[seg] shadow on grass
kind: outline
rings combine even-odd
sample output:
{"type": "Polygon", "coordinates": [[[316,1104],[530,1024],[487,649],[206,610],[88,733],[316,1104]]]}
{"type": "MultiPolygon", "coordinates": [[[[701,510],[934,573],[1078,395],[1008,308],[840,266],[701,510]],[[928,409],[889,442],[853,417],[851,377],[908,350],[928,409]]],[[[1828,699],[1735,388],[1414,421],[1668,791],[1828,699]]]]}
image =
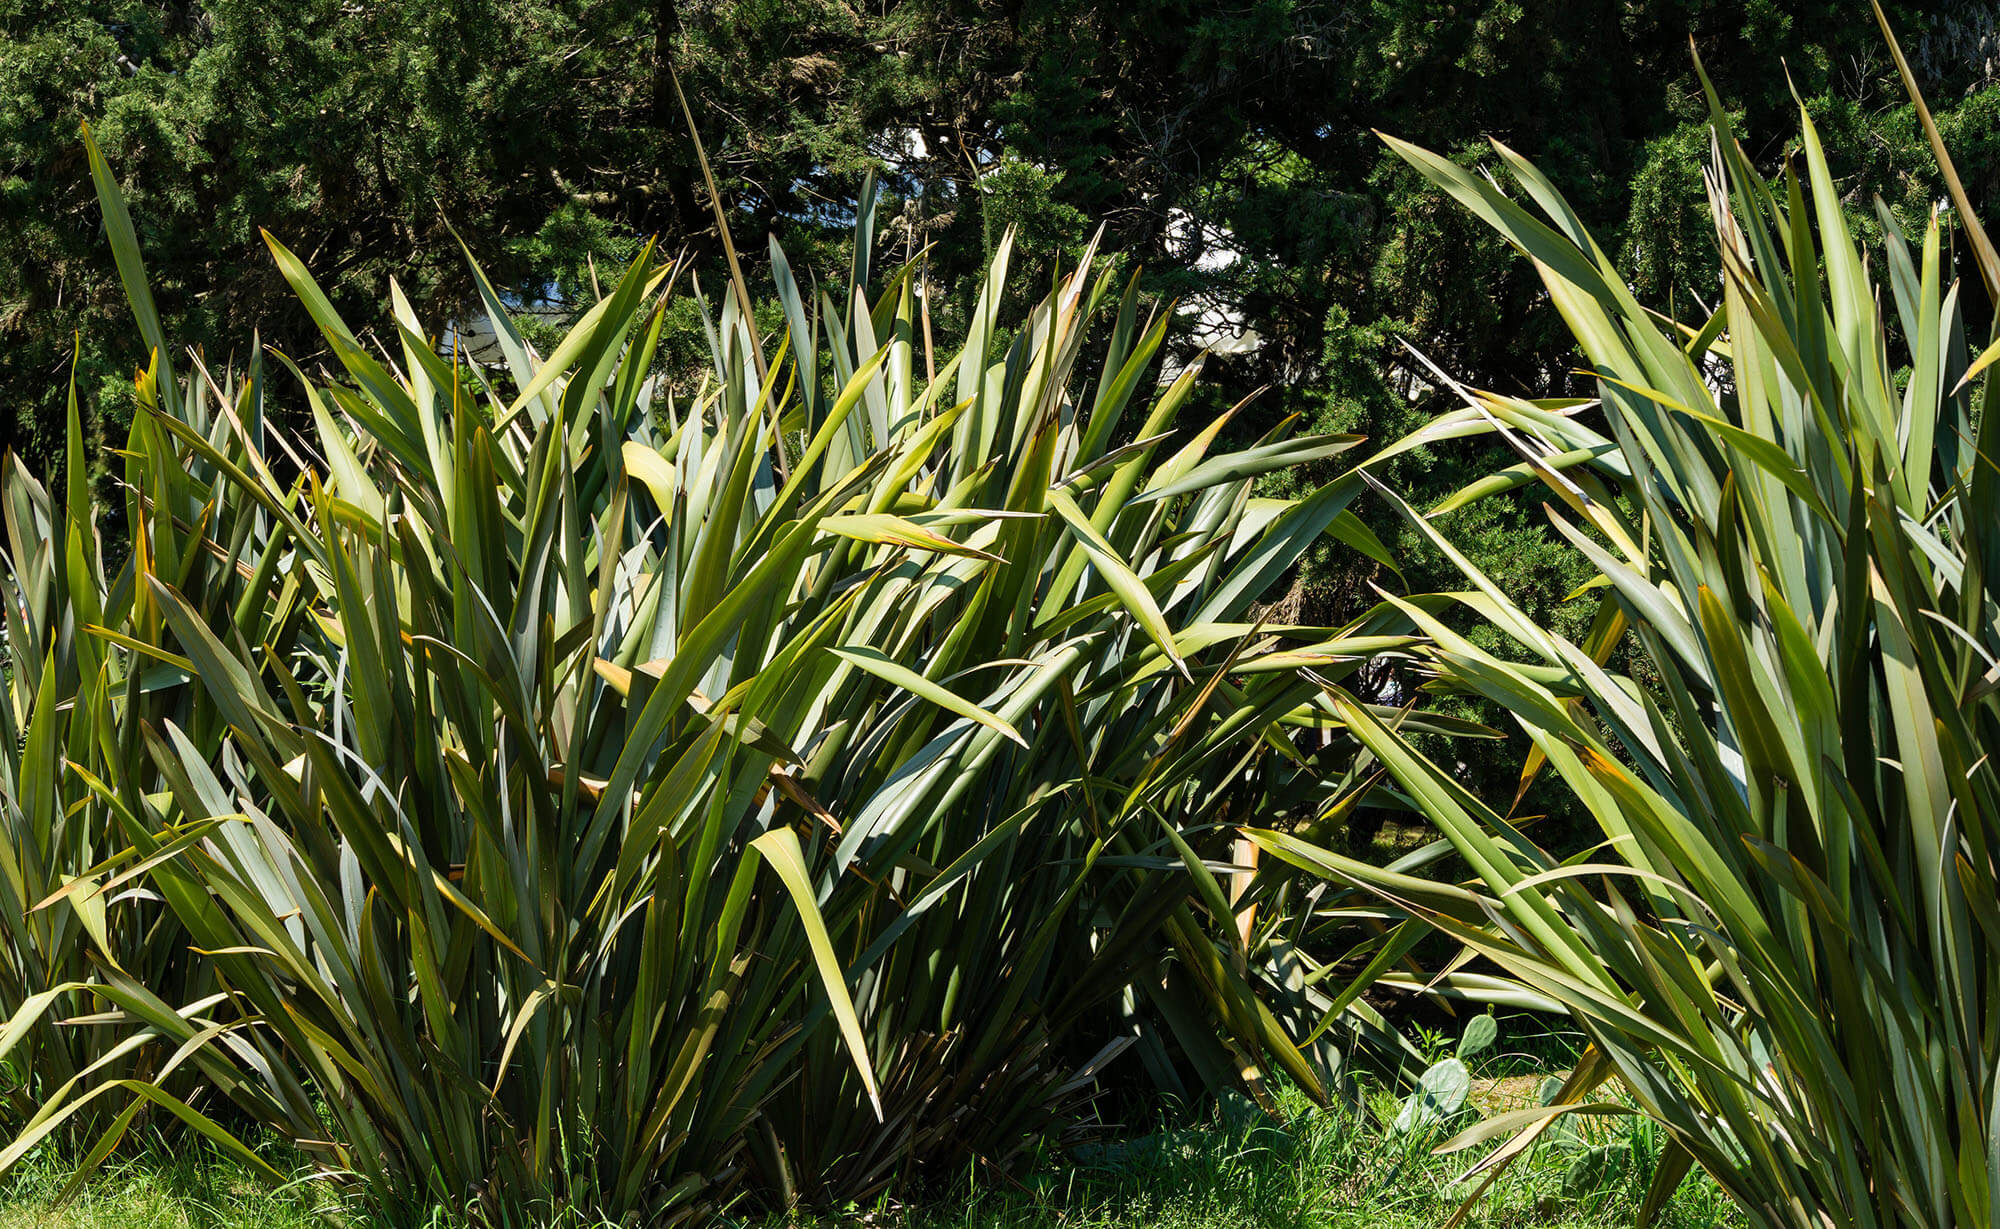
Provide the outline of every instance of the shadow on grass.
{"type": "MultiPolygon", "coordinates": [[[[1111,1133],[1104,1140],[1066,1149],[1046,1146],[1025,1179],[1002,1183],[967,1181],[956,1189],[933,1190],[907,1205],[885,1203],[824,1218],[776,1217],[742,1222],[757,1229],[879,1226],[900,1229],[1364,1229],[1431,1229],[1447,1220],[1469,1192],[1457,1180],[1490,1146],[1441,1157],[1432,1154],[1436,1145],[1477,1119],[1468,1114],[1427,1131],[1403,1135],[1391,1129],[1400,1103],[1389,1093],[1371,1094],[1362,1110],[1319,1110],[1294,1090],[1280,1089],[1285,1124],[1274,1124],[1245,1101],[1224,1105],[1196,1122],[1161,1116],[1148,1133],[1111,1133]]],[[[1488,1229],[1587,1229],[1632,1225],[1665,1139],[1651,1123],[1637,1118],[1567,1119],[1496,1181],[1468,1223],[1488,1229]]],[[[1655,1223],[1660,1229],[1717,1229],[1745,1224],[1715,1183],[1699,1172],[1687,1177],[1655,1223]]]]}

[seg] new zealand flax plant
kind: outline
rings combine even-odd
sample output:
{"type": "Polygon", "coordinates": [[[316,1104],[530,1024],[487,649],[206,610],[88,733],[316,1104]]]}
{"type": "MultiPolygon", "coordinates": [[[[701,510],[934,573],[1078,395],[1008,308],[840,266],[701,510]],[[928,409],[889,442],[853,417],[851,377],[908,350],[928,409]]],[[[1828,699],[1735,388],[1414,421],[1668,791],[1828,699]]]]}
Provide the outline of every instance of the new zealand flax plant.
{"type": "MultiPolygon", "coordinates": [[[[205,1088],[228,1090],[240,1076],[222,1054],[204,1046],[174,1047],[198,1037],[228,992],[171,907],[146,883],[144,858],[177,856],[218,832],[216,817],[137,819],[168,784],[147,753],[150,738],[170,727],[205,757],[220,755],[228,712],[181,654],[152,652],[168,636],[162,608],[145,578],[157,574],[201,600],[201,616],[219,633],[289,652],[303,619],[293,592],[274,587],[284,555],[254,497],[232,486],[217,465],[180,454],[162,416],[229,465],[247,464],[270,437],[253,395],[260,369],[253,363],[244,382],[173,364],[136,262],[125,268],[141,335],[154,358],[136,377],[135,396],[161,413],[136,420],[124,448],[103,466],[114,498],[99,500],[76,396],[70,396],[62,482],[55,493],[11,455],[0,467],[0,513],[5,529],[0,595],[5,621],[5,700],[0,706],[0,1003],[10,1020],[0,1038],[0,1130],[27,1143],[53,1136],[80,1155],[107,1128],[116,1132],[150,1099],[216,1135],[212,1122],[187,1110],[184,1099],[205,1088]],[[136,1094],[118,1105],[100,1094],[114,1089],[136,1094]]],[[[106,229],[115,248],[133,250],[134,232],[93,145],[91,171],[107,195],[106,229]]]]}
{"type": "Polygon", "coordinates": [[[2000,1153],[2000,830],[2000,427],[1992,410],[1994,349],[1972,343],[1966,296],[2000,303],[2000,265],[1898,50],[1895,58],[1950,190],[1952,206],[1907,226],[1878,204],[1883,246],[1863,248],[1810,115],[1779,177],[1767,183],[1744,154],[1712,93],[1714,152],[1706,180],[1722,274],[1720,306],[1704,325],[1682,326],[1645,308],[1547,181],[1512,151],[1497,149],[1516,193],[1402,141],[1391,147],[1533,261],[1599,383],[1602,426],[1466,389],[1465,402],[1498,423],[1552,503],[1551,522],[1600,569],[1597,625],[1580,644],[1536,625],[1411,507],[1409,522],[1462,566],[1472,587],[1459,601],[1514,641],[1509,655],[1486,652],[1414,604],[1435,686],[1485,695],[1509,709],[1535,743],[1522,782],[1552,768],[1602,826],[1602,844],[1563,860],[1327,680],[1334,708],[1479,874],[1471,890],[1385,873],[1283,833],[1253,834],[1271,853],[1403,903],[1530,988],[1567,1006],[1593,1043],[1553,1104],[1489,1119],[1456,1145],[1521,1132],[1476,1168],[1490,1175],[1564,1113],[1612,1111],[1587,1096],[1615,1076],[1672,1137],[1647,1201],[1650,1214],[1697,1162],[1734,1195],[1754,1225],[1789,1228],[1994,1225],[1993,1175],[2000,1153]],[[1953,279],[1954,256],[1979,279],[1970,291],[1953,279]]]}
{"type": "MultiPolygon", "coordinates": [[[[863,1195],[928,1162],[1006,1158],[1104,1057],[1137,1040],[1153,1071],[1257,1088],[1271,1067],[1323,1094],[1329,1054],[1306,1055],[1285,1023],[1315,1004],[1366,1024],[1369,1009],[1326,977],[1388,951],[1378,905],[1351,891],[1306,898],[1321,965],[1304,975],[1285,885],[1230,861],[1236,823],[1281,813],[1336,824],[1374,779],[1341,741],[1306,752],[1293,732],[1339,729],[1319,683],[1412,644],[1413,614],[1386,602],[1343,628],[1260,625],[1257,607],[1323,534],[1383,557],[1347,504],[1365,487],[1358,469],[1296,501],[1256,497],[1261,474],[1353,449],[1353,437],[1294,437],[1288,422],[1243,448],[1219,444],[1229,417],[1173,435],[1199,370],[1154,375],[1169,320],[1086,258],[1021,318],[1000,318],[1010,251],[1002,244],[959,345],[934,350],[916,265],[875,273],[865,207],[847,275],[810,294],[772,249],[782,334],[760,339],[741,275],[717,312],[700,299],[713,371],[683,400],[654,375],[667,304],[682,271],[645,252],[544,357],[512,330],[496,291],[472,269],[505,359],[495,371],[462,363],[392,290],[391,320],[365,343],[280,244],[271,253],[324,337],[331,374],[274,354],[217,383],[197,361],[176,378],[116,183],[92,150],[112,245],[152,360],[126,452],[128,553],[97,559],[77,433],[64,512],[17,474],[9,489],[9,583],[40,597],[10,641],[64,664],[15,669],[11,708],[31,732],[16,795],[25,816],[71,840],[16,888],[31,926],[60,930],[60,959],[20,974],[0,1051],[16,1059],[66,1044],[58,1081],[16,1096],[24,1115],[0,1168],[56,1132],[91,1124],[86,1172],[150,1105],[233,1142],[244,1119],[289,1141],[387,1213],[442,1204],[495,1224],[570,1214],[661,1224],[715,1213],[749,1181],[776,1200],[863,1195]]],[[[1469,410],[1432,433],[1486,431],[1469,410]]]]}

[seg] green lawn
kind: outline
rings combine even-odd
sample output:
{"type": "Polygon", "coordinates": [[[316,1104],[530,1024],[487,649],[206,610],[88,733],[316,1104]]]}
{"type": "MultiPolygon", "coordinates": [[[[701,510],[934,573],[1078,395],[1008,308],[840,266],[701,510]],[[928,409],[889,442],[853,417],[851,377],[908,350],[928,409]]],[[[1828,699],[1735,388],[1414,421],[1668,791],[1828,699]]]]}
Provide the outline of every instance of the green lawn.
{"type": "MultiPolygon", "coordinates": [[[[905,1229],[1119,1229],[1161,1226],[1167,1229],[1429,1229],[1442,1223],[1462,1198],[1455,1181],[1478,1151],[1437,1158],[1429,1150],[1444,1136],[1402,1137],[1387,1128],[1397,1102],[1378,1094],[1364,1116],[1314,1110],[1285,1094],[1290,1123],[1281,1129],[1241,1111],[1178,1124],[1162,1118],[1149,1130],[1128,1126],[1064,1149],[1050,1143],[1021,1177],[970,1175],[909,1205],[883,1204],[824,1217],[769,1217],[742,1221],[742,1229],[890,1226],[905,1229]]],[[[158,1148],[97,1174],[71,1202],[58,1203],[69,1172],[53,1159],[30,1160],[0,1188],[0,1229],[299,1229],[330,1224],[375,1229],[327,1183],[305,1179],[276,1192],[257,1188],[235,1164],[204,1154],[174,1156],[158,1148]]],[[[1499,1229],[1563,1229],[1631,1225],[1659,1148],[1658,1133],[1634,1119],[1599,1118],[1564,1130],[1500,1179],[1472,1223],[1499,1229]]],[[[1658,1222],[1664,1229],[1741,1225],[1715,1185],[1698,1173],[1686,1180],[1658,1222]]],[[[1475,1099],[1488,1110],[1532,1100],[1535,1076],[1482,1079],[1475,1099]]],[[[450,1218],[436,1212],[408,1218],[417,1225],[449,1226],[450,1218]]]]}

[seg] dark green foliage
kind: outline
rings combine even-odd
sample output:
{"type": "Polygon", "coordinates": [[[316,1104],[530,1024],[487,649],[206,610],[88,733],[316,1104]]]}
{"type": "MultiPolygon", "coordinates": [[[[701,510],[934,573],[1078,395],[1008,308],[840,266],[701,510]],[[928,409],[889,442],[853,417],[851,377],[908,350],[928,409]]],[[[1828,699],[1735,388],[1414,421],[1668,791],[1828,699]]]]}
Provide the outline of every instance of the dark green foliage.
{"type": "MultiPolygon", "coordinates": [[[[1567,345],[1531,280],[1371,141],[1371,126],[1479,157],[1478,137],[1495,135],[1537,159],[1589,223],[1630,251],[1640,292],[1686,305],[1713,288],[1689,157],[1706,149],[1686,41],[1692,33],[1730,104],[1757,130],[1787,113],[1792,89],[1821,106],[1851,163],[1834,172],[1909,209],[1938,195],[1908,111],[1884,105],[1887,64],[1864,24],[1836,0],[1653,0],[1511,0],[1246,3],[912,0],[863,8],[816,2],[573,0],[257,4],[242,0],[5,0],[0,28],[0,379],[17,406],[0,432],[46,456],[58,434],[57,378],[77,328],[91,335],[84,391],[113,402],[130,356],[105,341],[116,298],[88,205],[75,125],[90,118],[130,186],[162,288],[191,288],[172,333],[215,347],[252,319],[304,340],[268,310],[284,298],[255,241],[259,225],[314,257],[338,306],[378,307],[392,268],[420,310],[463,307],[467,288],[440,238],[447,223],[507,262],[493,272],[525,295],[576,296],[592,261],[622,264],[639,234],[701,244],[713,227],[670,81],[678,71],[746,237],[774,228],[807,259],[844,235],[864,171],[888,163],[890,248],[929,244],[943,282],[976,268],[1009,222],[1037,256],[1080,245],[1097,216],[1162,290],[1219,295],[1240,306],[1267,344],[1235,365],[1242,385],[1278,380],[1264,414],[1347,401],[1406,357],[1378,345],[1361,375],[1321,361],[1342,324],[1408,334],[1452,367],[1496,388],[1545,394],[1567,385],[1567,345]],[[1242,257],[1218,266],[1218,242],[1242,257]]],[[[1902,5],[1918,68],[1950,99],[1987,82],[1995,38],[1990,4],[1902,5]]],[[[2000,174],[1993,97],[1973,91],[1941,116],[1976,192],[2000,174]]]]}

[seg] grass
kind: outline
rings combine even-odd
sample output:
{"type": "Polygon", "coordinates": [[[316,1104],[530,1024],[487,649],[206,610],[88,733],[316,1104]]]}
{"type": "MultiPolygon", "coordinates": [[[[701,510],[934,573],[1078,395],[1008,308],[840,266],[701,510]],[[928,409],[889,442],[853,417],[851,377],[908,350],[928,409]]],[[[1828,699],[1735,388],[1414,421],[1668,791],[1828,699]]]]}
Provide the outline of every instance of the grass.
{"type": "Polygon", "coordinates": [[[272,1191],[251,1180],[241,1164],[207,1149],[177,1150],[157,1144],[130,1160],[108,1164],[67,1201],[62,1198],[71,1176],[71,1167],[52,1156],[30,1159],[10,1174],[0,1190],[0,1229],[323,1229],[328,1226],[364,1227],[346,1211],[338,1192],[322,1181],[305,1180],[272,1191]]]}
{"type": "MultiPolygon", "coordinates": [[[[904,1205],[887,1201],[819,1217],[739,1218],[733,1229],[1209,1229],[1429,1229],[1444,1222],[1463,1199],[1457,1180],[1479,1151],[1439,1157],[1430,1150],[1471,1117],[1426,1135],[1398,1136],[1389,1127],[1399,1107],[1395,1094],[1377,1087],[1364,1093],[1362,1111],[1316,1109],[1292,1088],[1277,1092],[1288,1121],[1277,1127],[1240,1098],[1197,1118],[1155,1110],[1145,1121],[1103,1122],[1065,1147],[1049,1140],[1021,1176],[969,1173],[904,1205]]],[[[71,1171],[53,1156],[30,1160],[0,1187],[0,1229],[303,1229],[307,1226],[380,1229],[326,1183],[306,1178],[274,1192],[258,1187],[235,1161],[206,1152],[177,1152],[157,1143],[135,1159],[107,1167],[67,1203],[60,1201],[71,1171]]],[[[1470,1224],[1488,1229],[1574,1229],[1631,1224],[1661,1146],[1659,1131],[1643,1119],[1573,1119],[1496,1183],[1470,1224]],[[1579,1180],[1575,1161],[1586,1154],[1603,1158],[1579,1180]]],[[[1477,1065],[1474,1104],[1482,1113],[1528,1105],[1551,1068],[1527,1069],[1561,1043],[1559,1038],[1493,1054],[1477,1065]]],[[[1688,1177],[1656,1223],[1664,1229],[1719,1229],[1744,1224],[1716,1185],[1700,1172],[1688,1177]]],[[[434,1211],[412,1220],[442,1229],[453,1222],[434,1211]]]]}

